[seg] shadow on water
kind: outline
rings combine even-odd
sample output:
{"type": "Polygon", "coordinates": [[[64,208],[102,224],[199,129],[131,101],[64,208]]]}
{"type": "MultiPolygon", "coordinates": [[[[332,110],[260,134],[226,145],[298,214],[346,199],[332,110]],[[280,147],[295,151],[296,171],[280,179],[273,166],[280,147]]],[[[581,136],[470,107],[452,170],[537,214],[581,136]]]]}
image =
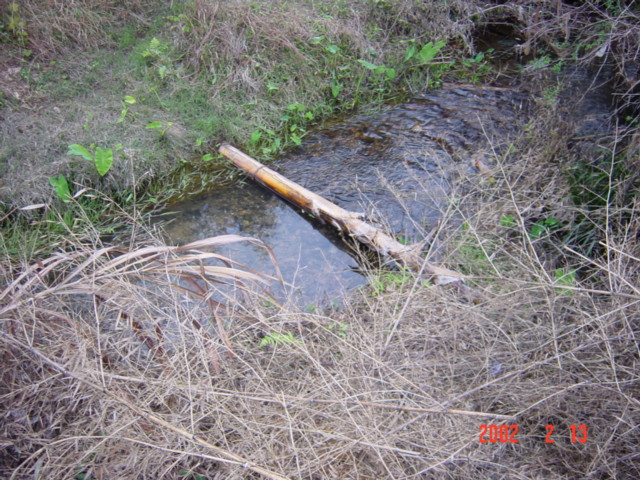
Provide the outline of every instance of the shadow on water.
{"type": "MultiPolygon", "coordinates": [[[[515,119],[522,118],[523,96],[507,88],[448,86],[406,104],[393,106],[374,114],[356,116],[345,122],[325,129],[307,138],[301,146],[279,161],[273,168],[294,181],[351,211],[364,212],[370,222],[382,224],[392,233],[409,241],[417,241],[436,224],[448,206],[448,195],[457,175],[470,168],[470,160],[482,159],[488,163],[507,148],[509,134],[515,131],[515,119]]],[[[299,305],[312,305],[340,300],[343,293],[365,283],[354,256],[335,232],[286,203],[265,188],[249,183],[227,187],[171,206],[172,214],[162,218],[172,220],[166,227],[166,241],[173,244],[184,244],[197,239],[224,234],[237,234],[259,238],[272,248],[285,281],[296,286],[294,298],[299,305]]],[[[273,273],[273,266],[265,250],[241,243],[221,252],[256,270],[273,273]]]]}

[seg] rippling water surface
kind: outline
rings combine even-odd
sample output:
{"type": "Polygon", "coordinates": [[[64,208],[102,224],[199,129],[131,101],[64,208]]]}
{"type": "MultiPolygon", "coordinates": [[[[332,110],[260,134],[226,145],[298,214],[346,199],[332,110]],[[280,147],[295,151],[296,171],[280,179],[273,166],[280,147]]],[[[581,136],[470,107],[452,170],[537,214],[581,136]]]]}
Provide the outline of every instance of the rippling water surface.
{"type": "MultiPolygon", "coordinates": [[[[390,107],[379,113],[357,116],[308,136],[300,147],[271,166],[292,180],[349,210],[366,213],[370,221],[384,225],[395,235],[414,241],[435,225],[448,204],[447,195],[457,175],[469,167],[471,159],[483,158],[491,164],[492,152],[503,152],[516,125],[523,117],[524,96],[509,89],[448,86],[404,104],[390,107]]],[[[167,243],[184,244],[197,239],[231,233],[260,238],[273,249],[284,278],[295,286],[295,299],[301,305],[339,301],[344,291],[365,283],[354,256],[331,228],[316,221],[262,187],[247,181],[246,185],[229,187],[171,206],[171,222],[166,229],[167,243]]],[[[242,243],[228,248],[224,253],[255,269],[271,273],[274,269],[265,250],[242,243]]]]}

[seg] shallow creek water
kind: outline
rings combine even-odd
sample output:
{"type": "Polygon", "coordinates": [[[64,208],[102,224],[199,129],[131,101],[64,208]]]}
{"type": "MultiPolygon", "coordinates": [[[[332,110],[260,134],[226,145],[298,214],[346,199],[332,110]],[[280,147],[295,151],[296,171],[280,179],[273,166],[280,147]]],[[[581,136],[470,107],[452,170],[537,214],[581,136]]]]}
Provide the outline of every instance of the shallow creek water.
{"type": "MultiPolygon", "coordinates": [[[[510,89],[450,85],[421,96],[406,104],[391,106],[380,112],[356,116],[307,136],[302,145],[270,166],[285,176],[348,210],[365,213],[368,221],[382,225],[390,232],[411,242],[418,240],[436,224],[448,205],[448,194],[459,173],[472,174],[471,159],[481,159],[490,164],[492,156],[504,150],[518,120],[523,118],[524,96],[510,89]]],[[[238,234],[260,239],[272,248],[285,281],[294,285],[293,298],[301,306],[339,301],[344,292],[365,283],[354,254],[331,228],[308,216],[264,188],[247,180],[244,185],[233,185],[171,206],[170,222],[165,229],[167,243],[180,245],[198,239],[225,234],[238,234]]],[[[244,243],[228,247],[223,253],[256,270],[272,273],[274,269],[265,250],[244,243]]]]}

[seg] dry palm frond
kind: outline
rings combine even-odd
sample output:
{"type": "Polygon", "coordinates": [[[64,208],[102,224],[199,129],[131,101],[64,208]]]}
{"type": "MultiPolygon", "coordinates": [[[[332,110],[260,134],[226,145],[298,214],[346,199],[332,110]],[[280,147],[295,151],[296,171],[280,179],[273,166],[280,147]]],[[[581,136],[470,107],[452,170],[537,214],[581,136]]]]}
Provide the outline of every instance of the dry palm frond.
{"type": "MultiPolygon", "coordinates": [[[[276,275],[280,277],[274,255],[270,248],[258,240],[234,235],[226,235],[199,240],[180,247],[162,246],[150,246],[129,250],[119,247],[105,247],[94,250],[83,248],[71,253],[61,252],[31,265],[15,278],[0,294],[0,315],[10,320],[26,308],[42,309],[50,314],[50,309],[43,307],[54,297],[71,297],[70,302],[85,295],[93,297],[97,303],[110,305],[119,309],[118,315],[129,321],[137,337],[149,348],[157,348],[161,350],[160,341],[153,340],[140,322],[132,318],[126,307],[116,301],[123,298],[123,289],[128,290],[134,287],[144,295],[156,297],[163,287],[187,293],[192,299],[201,300],[209,307],[216,322],[219,335],[227,348],[232,352],[232,346],[226,335],[218,310],[225,307],[223,300],[229,296],[223,289],[228,286],[234,292],[239,291],[247,295],[255,295],[266,291],[263,285],[276,278],[255,271],[223,255],[205,250],[245,241],[265,249],[272,260],[276,270],[276,275]]],[[[210,335],[200,322],[194,319],[194,325],[206,336],[210,335]]],[[[216,370],[219,371],[217,360],[213,358],[216,370]]]]}

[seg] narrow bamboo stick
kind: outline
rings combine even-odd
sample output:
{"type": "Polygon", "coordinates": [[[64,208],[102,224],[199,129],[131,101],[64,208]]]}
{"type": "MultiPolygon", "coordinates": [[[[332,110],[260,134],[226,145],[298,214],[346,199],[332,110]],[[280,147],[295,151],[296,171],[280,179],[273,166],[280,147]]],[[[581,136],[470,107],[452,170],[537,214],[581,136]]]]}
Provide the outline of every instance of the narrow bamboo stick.
{"type": "Polygon", "coordinates": [[[463,281],[464,276],[457,272],[426,262],[420,255],[421,245],[404,245],[381,230],[363,221],[358,214],[344,209],[288,179],[232,146],[227,144],[222,144],[218,151],[253,178],[285,199],[315,216],[333,225],[340,231],[347,234],[378,252],[385,257],[389,257],[400,265],[422,273],[430,277],[434,284],[444,284],[463,281]]]}

